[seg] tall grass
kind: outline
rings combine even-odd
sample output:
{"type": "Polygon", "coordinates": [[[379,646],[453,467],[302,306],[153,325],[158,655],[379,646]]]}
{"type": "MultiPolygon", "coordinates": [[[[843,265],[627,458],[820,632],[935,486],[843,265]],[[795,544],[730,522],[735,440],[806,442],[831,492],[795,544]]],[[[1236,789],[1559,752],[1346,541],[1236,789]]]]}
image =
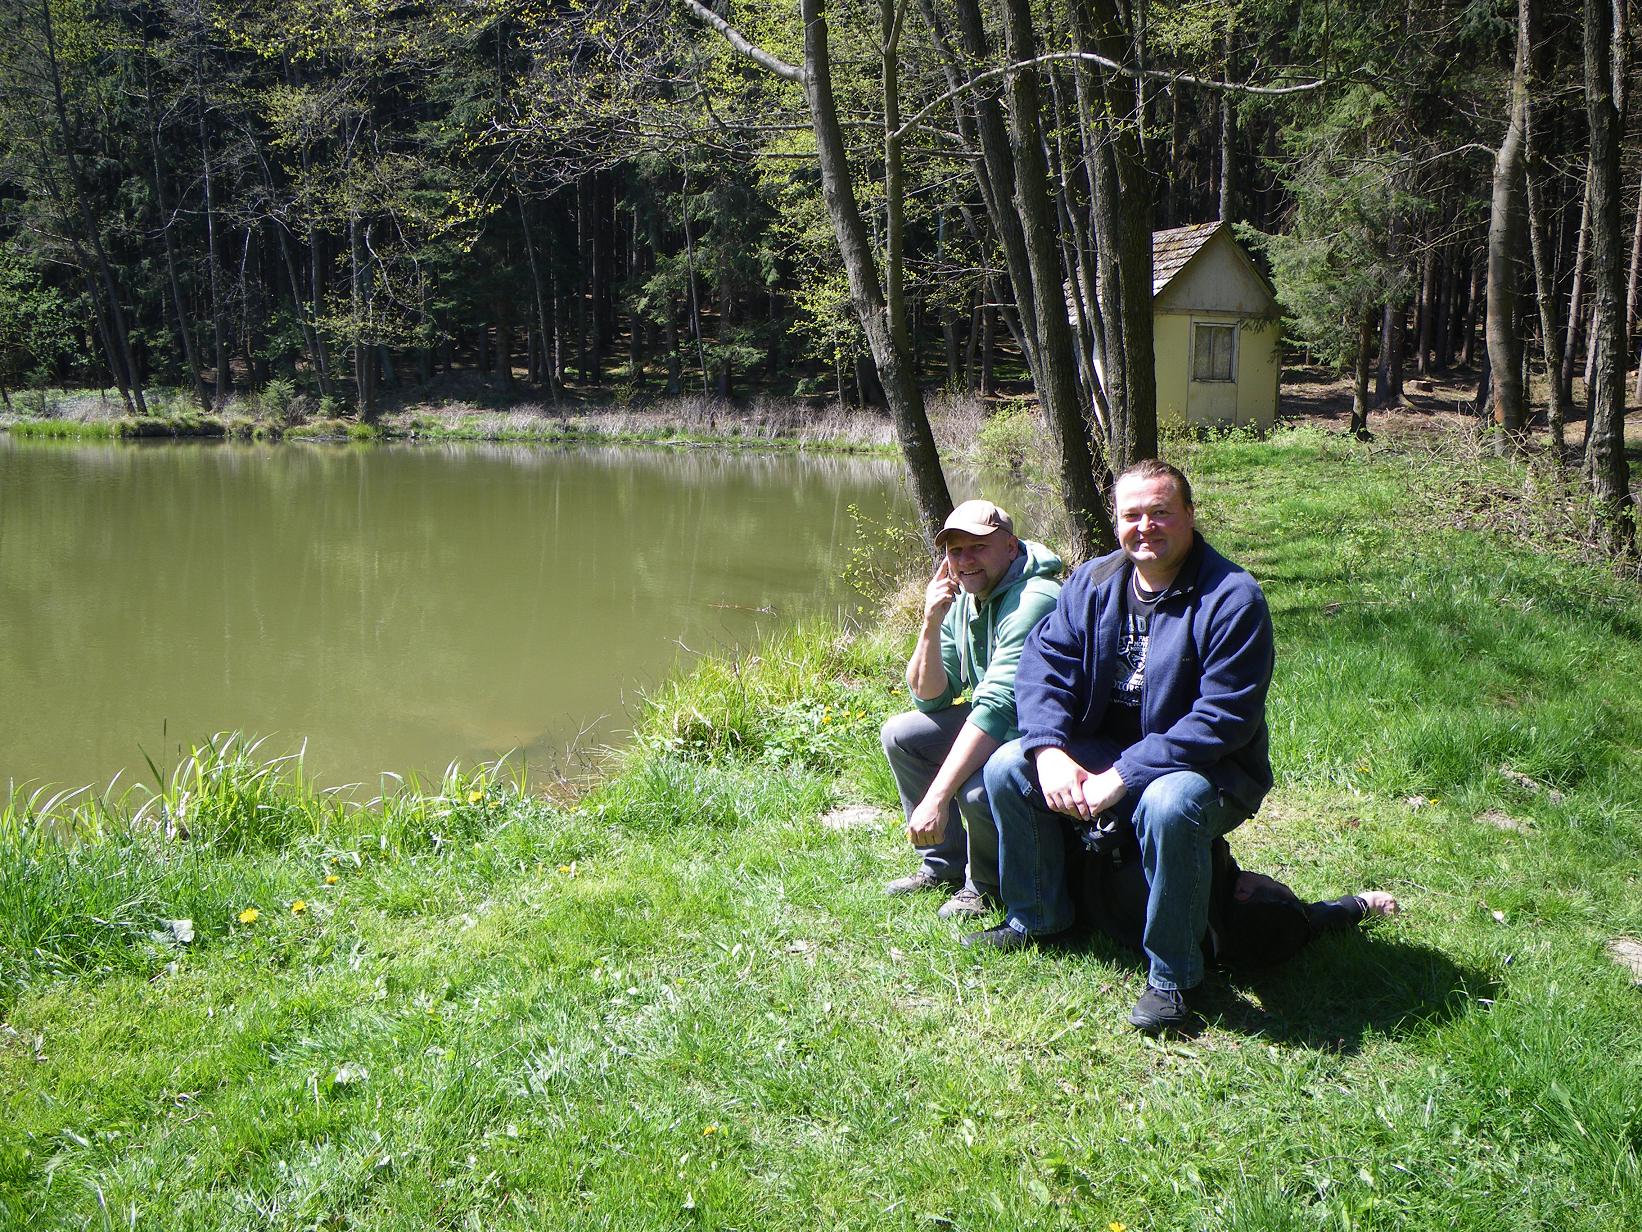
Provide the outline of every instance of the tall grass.
{"type": "Polygon", "coordinates": [[[464,771],[453,764],[437,785],[407,781],[368,801],[356,801],[342,789],[318,790],[304,777],[301,754],[265,758],[258,743],[228,732],[193,747],[168,774],[154,768],[156,785],[48,794],[15,789],[0,802],[0,1007],[10,1003],[28,982],[51,975],[150,970],[179,943],[172,921],[187,920],[194,950],[231,932],[239,912],[253,907],[260,913],[300,900],[338,866],[441,854],[494,829],[512,814],[530,815],[545,804],[532,796],[521,771],[508,761],[464,771]]]}

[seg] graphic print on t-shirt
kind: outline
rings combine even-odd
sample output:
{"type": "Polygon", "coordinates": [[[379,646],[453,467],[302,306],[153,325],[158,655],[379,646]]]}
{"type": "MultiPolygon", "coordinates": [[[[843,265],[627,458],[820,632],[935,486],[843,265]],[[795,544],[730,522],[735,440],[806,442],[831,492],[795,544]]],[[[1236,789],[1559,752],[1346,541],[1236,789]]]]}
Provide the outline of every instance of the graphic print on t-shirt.
{"type": "Polygon", "coordinates": [[[1140,706],[1149,641],[1149,612],[1136,604],[1126,604],[1117,649],[1118,663],[1112,698],[1115,704],[1136,708],[1140,706]]]}

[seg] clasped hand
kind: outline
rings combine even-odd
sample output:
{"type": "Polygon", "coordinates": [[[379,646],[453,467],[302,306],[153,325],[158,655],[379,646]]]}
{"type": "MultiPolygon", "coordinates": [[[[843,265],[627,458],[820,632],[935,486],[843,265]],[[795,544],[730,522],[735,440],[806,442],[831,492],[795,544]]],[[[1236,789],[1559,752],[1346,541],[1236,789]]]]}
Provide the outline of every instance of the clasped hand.
{"type": "Polygon", "coordinates": [[[1056,812],[1084,820],[1090,819],[1121,801],[1127,793],[1127,787],[1114,768],[1092,774],[1061,749],[1050,747],[1039,751],[1036,760],[1039,784],[1048,806],[1056,812]]]}

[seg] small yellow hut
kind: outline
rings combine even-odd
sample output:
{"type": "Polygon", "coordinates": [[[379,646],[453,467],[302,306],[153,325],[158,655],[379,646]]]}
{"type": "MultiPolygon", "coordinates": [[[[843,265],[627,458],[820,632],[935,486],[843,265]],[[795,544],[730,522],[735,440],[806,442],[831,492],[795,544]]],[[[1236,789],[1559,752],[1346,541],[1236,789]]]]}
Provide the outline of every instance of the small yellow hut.
{"type": "Polygon", "coordinates": [[[1216,222],[1156,231],[1153,235],[1153,312],[1158,425],[1174,424],[1270,427],[1276,414],[1281,367],[1279,355],[1280,310],[1272,287],[1224,223],[1216,222]]]}

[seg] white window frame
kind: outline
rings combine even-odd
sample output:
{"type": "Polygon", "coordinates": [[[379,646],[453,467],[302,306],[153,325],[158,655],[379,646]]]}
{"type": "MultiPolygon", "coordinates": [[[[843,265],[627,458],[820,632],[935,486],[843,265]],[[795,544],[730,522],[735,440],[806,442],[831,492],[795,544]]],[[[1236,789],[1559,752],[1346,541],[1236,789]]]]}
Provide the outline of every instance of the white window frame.
{"type": "Polygon", "coordinates": [[[1236,384],[1238,371],[1239,349],[1238,336],[1240,332],[1236,321],[1212,320],[1194,320],[1191,324],[1190,353],[1191,379],[1194,383],[1211,384],[1236,384]],[[1228,366],[1229,376],[1198,376],[1198,337],[1201,330],[1224,330],[1230,341],[1230,350],[1228,366]]]}

